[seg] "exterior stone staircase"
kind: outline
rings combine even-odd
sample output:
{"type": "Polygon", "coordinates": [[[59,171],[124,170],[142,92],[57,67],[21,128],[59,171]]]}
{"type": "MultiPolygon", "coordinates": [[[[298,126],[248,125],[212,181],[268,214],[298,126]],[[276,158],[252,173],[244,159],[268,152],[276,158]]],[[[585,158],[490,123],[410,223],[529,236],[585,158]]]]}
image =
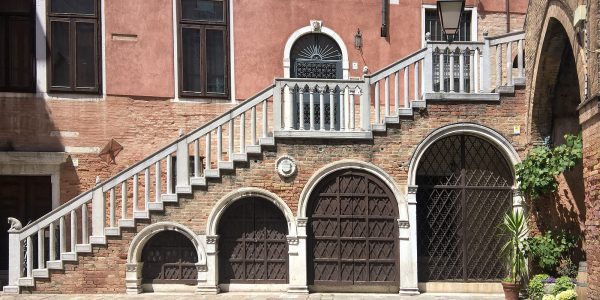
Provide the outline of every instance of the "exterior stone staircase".
{"type": "Polygon", "coordinates": [[[522,46],[524,36],[523,31],[486,39],[484,42],[429,43],[426,47],[375,73],[366,76],[361,80],[276,79],[275,83],[207,124],[187,134],[183,134],[167,146],[102,183],[98,179],[95,187],[67,202],[41,218],[20,229],[17,223],[9,232],[9,284],[3,288],[5,294],[19,293],[22,287],[33,287],[37,278],[49,278],[52,270],[64,270],[64,262],[78,262],[78,254],[91,253],[94,245],[107,245],[107,237],[121,235],[122,228],[135,228],[137,220],[150,219],[151,212],[162,212],[166,203],[177,203],[180,195],[191,194],[194,187],[205,187],[209,180],[221,178],[221,171],[234,170],[237,162],[246,162],[254,155],[260,155],[265,147],[275,147],[277,138],[373,139],[373,132],[387,132],[387,124],[399,124],[401,119],[413,117],[414,109],[424,109],[428,101],[500,101],[501,93],[514,93],[515,85],[524,85],[522,46]],[[496,88],[491,87],[492,47],[496,47],[496,88]],[[512,49],[516,45],[518,63],[517,76],[513,79],[512,49]],[[459,78],[454,78],[455,60],[458,56],[459,78]],[[508,59],[504,69],[502,63],[503,52],[508,59]],[[336,120],[336,126],[329,125],[330,120],[336,120]],[[403,90],[399,87],[402,72],[403,90]],[[445,91],[445,84],[449,84],[449,91],[445,91]],[[50,247],[46,251],[46,238],[50,247]],[[389,87],[392,79],[395,88],[389,87]],[[448,57],[449,63],[443,64],[448,57]]]}

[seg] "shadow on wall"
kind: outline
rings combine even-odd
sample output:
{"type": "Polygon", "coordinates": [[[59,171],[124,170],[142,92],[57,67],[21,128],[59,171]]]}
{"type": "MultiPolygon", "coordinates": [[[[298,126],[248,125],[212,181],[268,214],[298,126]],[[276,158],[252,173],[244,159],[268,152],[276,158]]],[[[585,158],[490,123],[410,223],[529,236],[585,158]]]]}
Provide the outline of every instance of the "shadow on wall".
{"type": "MultiPolygon", "coordinates": [[[[552,19],[549,24],[545,39],[542,48],[532,102],[532,140],[542,141],[546,136],[551,138],[552,143],[556,146],[564,143],[564,134],[570,134],[576,135],[581,132],[577,107],[581,101],[580,96],[580,89],[575,60],[569,39],[562,25],[557,20],[552,19]]],[[[583,235],[585,226],[586,207],[585,202],[585,191],[583,179],[583,164],[580,162],[571,170],[565,172],[558,177],[559,186],[556,193],[530,201],[530,210],[536,228],[532,228],[533,233],[540,232],[564,230],[580,237],[580,244],[572,258],[574,262],[585,259],[583,235]]]]}

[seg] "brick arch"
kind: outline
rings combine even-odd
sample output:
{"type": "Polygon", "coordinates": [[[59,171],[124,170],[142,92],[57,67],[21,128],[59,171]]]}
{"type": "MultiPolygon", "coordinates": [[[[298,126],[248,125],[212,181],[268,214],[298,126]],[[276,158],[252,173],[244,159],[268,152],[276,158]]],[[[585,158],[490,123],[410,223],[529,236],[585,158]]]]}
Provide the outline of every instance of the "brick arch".
{"type": "Polygon", "coordinates": [[[563,83],[564,87],[565,78],[559,78],[561,67],[564,67],[564,59],[571,59],[570,64],[574,65],[574,72],[567,72],[572,75],[567,86],[577,85],[578,99],[569,104],[569,108],[576,113],[576,106],[585,99],[585,77],[586,71],[584,51],[578,42],[577,33],[571,23],[573,12],[568,6],[559,1],[550,1],[545,11],[542,29],[539,36],[534,40],[539,41],[531,48],[536,50],[532,65],[528,69],[531,80],[529,84],[529,119],[528,124],[530,134],[529,139],[535,141],[541,141],[544,137],[552,134],[551,130],[553,103],[547,99],[552,99],[555,89],[563,83]]]}

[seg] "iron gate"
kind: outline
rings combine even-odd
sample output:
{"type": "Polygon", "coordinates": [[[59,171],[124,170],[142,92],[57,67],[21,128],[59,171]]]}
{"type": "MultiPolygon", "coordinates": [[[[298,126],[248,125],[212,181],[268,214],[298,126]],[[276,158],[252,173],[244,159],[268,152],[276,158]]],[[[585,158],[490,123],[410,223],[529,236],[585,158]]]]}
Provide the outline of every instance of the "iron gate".
{"type": "Polygon", "coordinates": [[[228,208],[220,219],[218,232],[219,236],[219,275],[221,283],[286,283],[288,278],[288,267],[287,222],[281,211],[271,202],[262,198],[247,198],[236,201],[228,208]]]}
{"type": "Polygon", "coordinates": [[[416,181],[418,186],[417,197],[419,281],[436,281],[443,280],[466,281],[483,281],[500,279],[506,274],[500,252],[501,246],[505,240],[500,234],[498,227],[505,213],[512,209],[512,193],[513,177],[511,168],[502,154],[490,143],[477,137],[468,135],[455,135],[440,140],[431,145],[419,163],[416,181]]]}
{"type": "Polygon", "coordinates": [[[143,282],[148,283],[174,283],[197,284],[197,270],[195,265],[197,262],[197,253],[195,248],[191,241],[185,236],[180,233],[172,231],[163,231],[155,235],[146,245],[143,250],[142,255],[143,269],[142,273],[143,282]]]}
{"type": "Polygon", "coordinates": [[[380,180],[365,172],[356,170],[348,170],[335,173],[326,178],[315,190],[311,196],[308,209],[308,248],[309,264],[308,268],[309,284],[320,285],[376,285],[397,286],[398,276],[397,256],[398,252],[397,204],[390,190],[380,180]]]}

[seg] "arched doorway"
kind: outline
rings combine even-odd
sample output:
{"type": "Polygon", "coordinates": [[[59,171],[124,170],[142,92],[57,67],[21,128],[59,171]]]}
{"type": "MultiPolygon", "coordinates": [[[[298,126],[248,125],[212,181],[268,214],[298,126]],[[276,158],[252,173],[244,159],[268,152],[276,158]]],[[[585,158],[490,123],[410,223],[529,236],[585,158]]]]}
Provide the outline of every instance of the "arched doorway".
{"type": "Polygon", "coordinates": [[[368,288],[382,286],[389,290],[398,290],[399,271],[398,262],[398,208],[397,203],[390,189],[378,178],[365,171],[356,169],[347,169],[332,173],[326,177],[313,189],[307,207],[307,235],[308,283],[314,289],[325,288],[331,290],[348,291],[351,285],[353,290],[362,287],[368,288]]]}
{"type": "Polygon", "coordinates": [[[142,283],[165,284],[182,284],[197,285],[198,272],[196,266],[198,260],[198,256],[194,244],[184,235],[178,232],[170,230],[165,230],[154,235],[145,245],[142,252],[141,262],[143,263],[142,274],[142,283]]]}
{"type": "MultiPolygon", "coordinates": [[[[335,40],[327,35],[320,33],[309,33],[298,38],[294,43],[290,52],[290,77],[294,78],[339,79],[343,79],[343,63],[342,50],[335,40]]],[[[294,129],[307,128],[310,122],[310,97],[311,93],[317,100],[322,93],[325,97],[323,113],[325,116],[325,127],[329,130],[332,126],[339,129],[339,112],[338,105],[334,105],[334,116],[335,120],[331,120],[331,106],[329,98],[333,96],[334,102],[338,102],[340,90],[322,86],[320,91],[313,90],[303,86],[296,86],[294,89],[294,123],[294,129]],[[300,107],[302,107],[304,120],[300,120],[300,107]],[[301,98],[304,105],[298,105],[301,98]]],[[[320,119],[321,110],[319,101],[315,101],[313,107],[316,120],[320,119]]],[[[316,129],[321,129],[320,124],[316,124],[316,129]]]]}
{"type": "Polygon", "coordinates": [[[459,134],[444,137],[434,142],[425,152],[419,162],[416,174],[417,194],[417,244],[419,281],[477,281],[500,280],[505,274],[505,268],[500,254],[503,241],[499,236],[498,226],[506,212],[512,210],[513,198],[513,175],[512,168],[500,151],[488,141],[473,135],[459,134]]]}
{"type": "Polygon", "coordinates": [[[288,232],[287,221],[282,212],[270,201],[260,197],[248,197],[236,201],[228,207],[221,217],[217,230],[219,237],[219,283],[288,283],[288,246],[286,237],[288,232]]]}

